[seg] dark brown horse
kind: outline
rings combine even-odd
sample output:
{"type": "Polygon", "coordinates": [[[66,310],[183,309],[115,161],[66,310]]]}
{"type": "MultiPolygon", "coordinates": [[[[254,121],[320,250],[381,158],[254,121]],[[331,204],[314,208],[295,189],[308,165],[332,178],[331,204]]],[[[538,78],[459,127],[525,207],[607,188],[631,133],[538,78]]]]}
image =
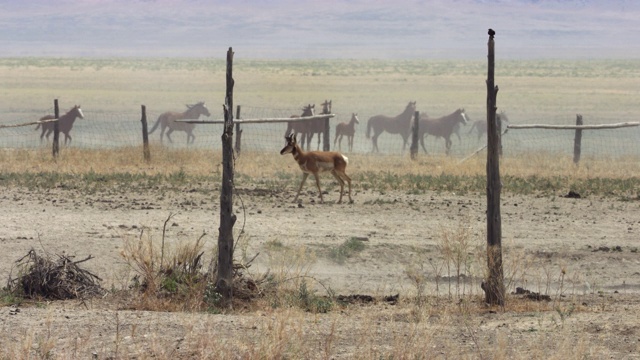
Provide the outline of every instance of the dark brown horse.
{"type": "MultiPolygon", "coordinates": [[[[307,150],[309,150],[312,138],[316,134],[318,135],[317,150],[321,149],[320,148],[320,144],[324,134],[325,130],[325,119],[316,119],[308,122],[307,131],[307,150]]],[[[332,100],[325,100],[321,105],[323,106],[322,115],[331,114],[332,100]]],[[[304,147],[304,140],[302,144],[304,147]]]]}
{"type": "Polygon", "coordinates": [[[173,142],[170,135],[173,131],[185,131],[187,134],[187,144],[195,142],[195,137],[193,134],[193,129],[195,128],[195,124],[181,122],[177,122],[174,120],[189,119],[197,120],[201,115],[210,116],[209,111],[204,102],[200,102],[193,105],[187,105],[187,110],[181,113],[177,112],[165,112],[159,116],[156,122],[148,133],[149,134],[153,133],[159,126],[161,127],[160,140],[163,141],[163,137],[165,133],[165,129],[168,127],[169,129],[166,133],[167,139],[171,142],[173,142]]]}
{"type": "Polygon", "coordinates": [[[342,122],[336,126],[335,136],[334,143],[334,149],[336,145],[336,141],[340,140],[339,141],[339,147],[341,151],[341,143],[343,136],[346,136],[347,138],[349,150],[351,153],[353,150],[353,143],[355,131],[355,124],[359,124],[359,120],[357,114],[358,113],[352,113],[351,119],[349,123],[342,122]]]}
{"type": "Polygon", "coordinates": [[[427,151],[424,142],[424,138],[425,134],[433,135],[437,138],[442,137],[445,139],[446,153],[448,155],[452,146],[452,142],[450,138],[453,133],[455,128],[461,124],[466,125],[469,121],[464,109],[458,109],[451,114],[438,118],[432,119],[426,116],[421,116],[419,124],[418,138],[423,149],[427,154],[427,151]]]}
{"type": "Polygon", "coordinates": [[[406,147],[411,130],[411,120],[416,109],[416,101],[412,102],[409,102],[404,111],[395,117],[391,117],[383,115],[377,115],[372,117],[368,120],[366,137],[370,138],[371,129],[373,128],[373,135],[371,138],[373,145],[372,151],[379,151],[377,143],[377,139],[382,132],[386,131],[392,134],[400,134],[403,139],[403,152],[406,147]]]}
{"type": "MultiPolygon", "coordinates": [[[[309,121],[292,121],[287,123],[287,128],[285,132],[285,137],[288,137],[292,132],[297,137],[298,134],[301,134],[301,147],[304,148],[304,145],[307,138],[308,126],[309,121]]],[[[302,115],[291,115],[290,118],[297,118],[310,116],[314,116],[315,108],[315,104],[308,104],[302,108],[302,115]]],[[[306,146],[309,147],[309,145],[306,146]]]]}
{"type": "MultiPolygon", "coordinates": [[[[477,141],[479,142],[483,135],[487,134],[487,123],[486,119],[482,119],[474,122],[469,132],[470,135],[475,129],[477,133],[477,141]]],[[[509,122],[508,118],[504,112],[499,112],[501,113],[496,114],[496,119],[502,123],[502,129],[504,132],[506,126],[509,122]]]]}
{"type": "MultiPolygon", "coordinates": [[[[59,131],[65,135],[65,146],[67,142],[70,144],[72,140],[70,133],[71,130],[75,121],[78,117],[82,119],[84,118],[84,116],[80,105],[76,105],[66,113],[58,118],[58,127],[59,131]]],[[[46,139],[49,140],[49,136],[54,130],[54,122],[47,122],[36,125],[35,131],[42,127],[42,132],[40,136],[41,142],[46,134],[46,139]]],[[[42,120],[50,120],[55,119],[55,115],[46,115],[39,119],[42,120]]]]}

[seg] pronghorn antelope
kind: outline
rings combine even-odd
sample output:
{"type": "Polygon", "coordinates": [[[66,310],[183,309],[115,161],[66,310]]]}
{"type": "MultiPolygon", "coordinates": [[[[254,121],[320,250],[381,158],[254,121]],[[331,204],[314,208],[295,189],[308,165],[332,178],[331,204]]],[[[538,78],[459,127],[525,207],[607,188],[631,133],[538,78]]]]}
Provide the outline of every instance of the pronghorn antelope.
{"type": "Polygon", "coordinates": [[[348,195],[350,203],[352,203],[351,192],[351,179],[347,176],[345,172],[348,161],[347,157],[338,152],[312,151],[308,152],[304,152],[297,143],[295,135],[293,134],[285,136],[286,144],[280,153],[282,155],[291,153],[303,172],[303,176],[295,200],[296,203],[307,178],[310,173],[314,175],[322,204],[324,202],[319,179],[319,173],[329,171],[337,180],[340,185],[340,197],[338,203],[342,202],[345,181],[348,183],[349,189],[348,195]]]}

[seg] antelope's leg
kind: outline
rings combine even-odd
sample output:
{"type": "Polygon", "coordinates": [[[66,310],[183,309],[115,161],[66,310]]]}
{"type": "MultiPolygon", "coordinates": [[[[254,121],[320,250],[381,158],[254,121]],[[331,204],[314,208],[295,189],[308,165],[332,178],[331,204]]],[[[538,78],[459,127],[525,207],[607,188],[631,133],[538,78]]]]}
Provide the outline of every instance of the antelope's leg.
{"type": "Polygon", "coordinates": [[[331,173],[336,179],[340,185],[340,197],[338,203],[339,204],[343,203],[342,202],[343,195],[344,189],[344,181],[339,173],[334,169],[331,173]]]}
{"type": "Polygon", "coordinates": [[[353,201],[351,197],[351,180],[349,176],[345,174],[347,173],[345,172],[344,172],[341,174],[343,178],[348,184],[348,192],[349,202],[352,203],[353,203],[353,201]]]}
{"type": "Polygon", "coordinates": [[[305,172],[303,172],[303,176],[301,182],[296,196],[294,200],[294,202],[297,202],[299,195],[309,174],[305,172]]]}
{"type": "Polygon", "coordinates": [[[314,175],[316,182],[317,187],[320,195],[321,203],[324,203],[323,198],[322,192],[320,186],[320,182],[318,173],[316,172],[314,175]]]}

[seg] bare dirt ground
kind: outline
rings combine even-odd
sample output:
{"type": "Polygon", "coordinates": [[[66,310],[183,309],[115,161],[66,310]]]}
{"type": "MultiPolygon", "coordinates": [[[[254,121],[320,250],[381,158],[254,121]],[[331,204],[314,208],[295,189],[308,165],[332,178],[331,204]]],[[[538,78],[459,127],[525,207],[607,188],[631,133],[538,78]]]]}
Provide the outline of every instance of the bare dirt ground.
{"type": "MultiPolygon", "coordinates": [[[[354,204],[335,204],[338,194],[333,189],[325,196],[326,204],[318,204],[310,186],[300,205],[292,203],[294,192],[278,193],[263,189],[239,189],[235,208],[239,219],[235,230],[243,229],[243,245],[239,245],[235,255],[250,258],[259,253],[251,272],[259,273],[279,266],[273,243],[309,252],[309,273],[320,293],[325,285],[339,294],[366,294],[376,296],[400,294],[400,304],[381,303],[351,306],[325,314],[309,314],[297,309],[276,309],[225,315],[145,312],[124,310],[123,300],[113,296],[88,302],[69,301],[0,308],[0,358],[40,352],[49,344],[53,356],[60,358],[195,358],[248,357],[262,351],[267,358],[281,353],[273,348],[282,347],[287,358],[376,358],[418,353],[428,358],[591,358],[640,359],[640,256],[638,252],[640,233],[640,202],[585,197],[578,199],[550,196],[502,196],[502,229],[506,268],[526,273],[510,285],[509,292],[518,286],[551,295],[554,306],[530,302],[506,311],[482,307],[478,276],[466,278],[465,301],[448,300],[450,279],[445,268],[438,277],[434,266],[443,262],[438,246],[443,237],[467,228],[472,247],[469,257],[481,252],[485,234],[485,197],[480,194],[462,196],[450,193],[407,194],[402,192],[357,191],[354,204]],[[340,264],[329,256],[329,251],[355,236],[365,242],[366,248],[340,264]],[[417,287],[406,274],[413,268],[425,276],[426,305],[415,305],[417,287]]],[[[120,255],[124,238],[138,236],[144,228],[160,239],[164,222],[170,213],[175,214],[168,226],[167,241],[194,240],[206,231],[207,250],[216,245],[219,195],[188,189],[174,193],[101,193],[86,195],[68,189],[34,190],[5,187],[0,195],[1,280],[5,283],[14,262],[33,248],[47,253],[95,257],[85,267],[104,279],[106,289],[125,289],[132,275],[120,255]]],[[[512,303],[524,300],[512,297],[512,303]]]]}

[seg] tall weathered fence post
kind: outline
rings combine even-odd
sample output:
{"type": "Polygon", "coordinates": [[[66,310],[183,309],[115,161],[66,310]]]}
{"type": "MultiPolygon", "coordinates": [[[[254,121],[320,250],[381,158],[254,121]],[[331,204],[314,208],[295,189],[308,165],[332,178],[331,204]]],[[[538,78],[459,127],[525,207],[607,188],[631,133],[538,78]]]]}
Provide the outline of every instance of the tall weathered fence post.
{"type": "Polygon", "coordinates": [[[141,105],[141,115],[142,131],[143,147],[143,151],[144,159],[147,163],[150,162],[150,153],[148,137],[148,129],[146,111],[146,107],[145,105],[141,105]]]}
{"type": "Polygon", "coordinates": [[[412,128],[412,141],[410,149],[410,155],[412,160],[415,160],[417,158],[418,150],[418,144],[419,138],[418,140],[419,130],[419,111],[415,111],[414,116],[414,122],[412,128]]]}
{"type": "Polygon", "coordinates": [[[487,254],[488,278],[482,284],[482,288],[485,292],[485,300],[488,304],[504,306],[505,294],[503,279],[503,274],[501,240],[501,224],[500,201],[501,184],[499,168],[499,151],[500,137],[496,120],[496,102],[498,87],[494,85],[494,69],[495,65],[494,44],[494,31],[489,28],[488,55],[487,104],[487,130],[488,134],[487,169],[487,254]]]}
{"type": "MultiPolygon", "coordinates": [[[[241,139],[242,131],[240,123],[236,123],[236,129],[235,136],[236,134],[235,143],[235,152],[238,156],[241,152],[241,139]]],[[[241,107],[239,104],[236,108],[236,119],[240,119],[241,107]]]]}
{"type": "Polygon", "coordinates": [[[233,140],[233,94],[234,80],[232,75],[233,52],[231,46],[227,53],[226,90],[225,103],[223,107],[224,113],[224,131],[222,135],[222,151],[223,169],[222,184],[220,200],[220,222],[218,244],[218,260],[216,286],[216,290],[222,297],[222,302],[224,306],[231,306],[231,301],[233,297],[233,228],[237,218],[233,212],[233,189],[234,185],[233,140]]]}
{"type": "Polygon", "coordinates": [[[499,156],[502,156],[503,154],[502,139],[502,121],[500,116],[496,116],[496,122],[498,138],[498,152],[499,156]]]}
{"type": "Polygon", "coordinates": [[[56,120],[53,124],[54,134],[53,138],[52,153],[52,154],[55,160],[59,154],[59,121],[56,119],[59,119],[59,110],[58,99],[54,99],[54,116],[56,120]]]}
{"type": "Polygon", "coordinates": [[[330,117],[328,117],[324,119],[324,123],[323,142],[323,151],[330,151],[330,117]]]}
{"type": "MultiPolygon", "coordinates": [[[[581,147],[582,129],[576,129],[575,131],[574,146],[574,156],[573,160],[574,164],[578,165],[580,160],[581,154],[581,147]]],[[[583,125],[583,120],[582,115],[578,114],[577,113],[576,121],[576,125],[579,126],[583,125]]]]}

